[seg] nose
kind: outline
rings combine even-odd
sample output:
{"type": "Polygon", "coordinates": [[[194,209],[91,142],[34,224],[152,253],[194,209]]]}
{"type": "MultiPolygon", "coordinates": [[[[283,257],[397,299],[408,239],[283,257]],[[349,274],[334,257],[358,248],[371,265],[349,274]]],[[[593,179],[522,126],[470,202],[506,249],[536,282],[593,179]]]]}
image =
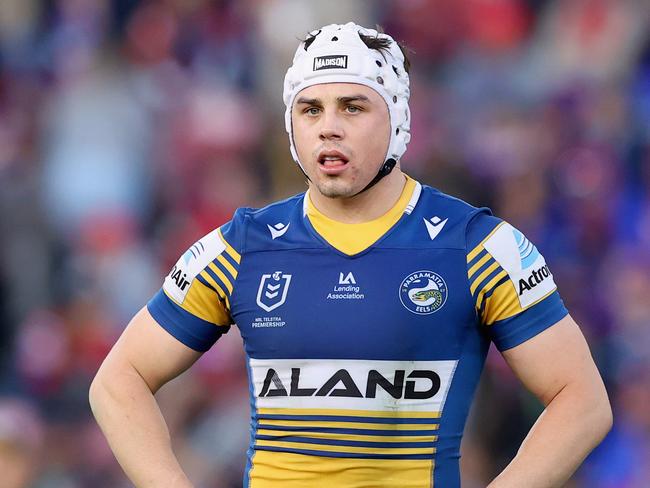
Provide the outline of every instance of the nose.
{"type": "Polygon", "coordinates": [[[325,110],[321,119],[321,124],[319,136],[321,141],[332,140],[340,140],[344,138],[344,133],[341,121],[336,111],[331,111],[325,110]]]}

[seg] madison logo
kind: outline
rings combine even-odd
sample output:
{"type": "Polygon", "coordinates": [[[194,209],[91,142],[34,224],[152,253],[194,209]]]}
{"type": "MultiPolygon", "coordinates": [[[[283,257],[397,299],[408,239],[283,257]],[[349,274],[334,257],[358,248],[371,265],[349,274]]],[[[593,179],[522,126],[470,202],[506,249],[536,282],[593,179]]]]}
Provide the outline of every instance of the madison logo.
{"type": "Polygon", "coordinates": [[[411,274],[402,281],[399,292],[401,301],[405,308],[414,313],[423,315],[432,313],[440,309],[446,301],[448,293],[447,286],[442,277],[435,272],[423,270],[411,274]]]}
{"type": "Polygon", "coordinates": [[[272,274],[264,274],[261,279],[257,295],[257,304],[264,310],[269,312],[279,307],[285,303],[290,282],[292,276],[289,274],[284,274],[280,271],[277,271],[272,274]]]}
{"type": "Polygon", "coordinates": [[[314,58],[313,71],[328,69],[347,69],[348,55],[329,55],[327,56],[322,56],[314,58]]]}

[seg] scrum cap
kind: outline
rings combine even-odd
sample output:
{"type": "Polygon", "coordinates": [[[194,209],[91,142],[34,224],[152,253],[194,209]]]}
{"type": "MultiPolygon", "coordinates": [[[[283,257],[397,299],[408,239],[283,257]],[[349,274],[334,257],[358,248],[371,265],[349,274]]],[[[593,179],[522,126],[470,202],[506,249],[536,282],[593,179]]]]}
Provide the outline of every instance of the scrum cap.
{"type": "Polygon", "coordinates": [[[398,45],[391,36],[351,23],[343,24],[331,24],[311,32],[309,38],[314,37],[312,44],[302,42],[295,53],[292,66],[288,70],[285,76],[283,98],[286,108],[285,115],[285,126],[289,136],[291,153],[294,159],[302,168],[294,143],[291,115],[293,103],[298,93],[305,88],[316,84],[341,82],[362,84],[375,90],[384,100],[388,108],[391,126],[391,136],[389,145],[381,172],[389,164],[388,174],[396,162],[404,153],[410,139],[409,78],[408,74],[404,69],[404,57],[398,45]],[[388,49],[377,50],[368,48],[361,38],[359,34],[391,40],[388,49]]]}

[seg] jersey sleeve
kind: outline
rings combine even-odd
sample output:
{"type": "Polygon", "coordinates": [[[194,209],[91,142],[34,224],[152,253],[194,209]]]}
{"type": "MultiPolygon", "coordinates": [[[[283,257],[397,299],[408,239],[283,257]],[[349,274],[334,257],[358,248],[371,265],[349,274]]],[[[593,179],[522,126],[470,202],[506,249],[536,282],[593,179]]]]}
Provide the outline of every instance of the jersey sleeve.
{"type": "Polygon", "coordinates": [[[230,311],[230,304],[241,259],[243,220],[243,211],[238,210],[232,220],[223,226],[214,230],[197,241],[181,256],[165,279],[162,287],[154,297],[148,302],[147,307],[154,319],[173,336],[188,347],[201,352],[207,351],[218,339],[221,335],[227,332],[233,322],[230,311]]]}
{"type": "Polygon", "coordinates": [[[488,333],[498,349],[502,351],[517,346],[554,324],[568,314],[544,258],[534,245],[516,228],[482,210],[470,220],[467,230],[467,270],[471,295],[479,320],[487,329],[488,333]]]}

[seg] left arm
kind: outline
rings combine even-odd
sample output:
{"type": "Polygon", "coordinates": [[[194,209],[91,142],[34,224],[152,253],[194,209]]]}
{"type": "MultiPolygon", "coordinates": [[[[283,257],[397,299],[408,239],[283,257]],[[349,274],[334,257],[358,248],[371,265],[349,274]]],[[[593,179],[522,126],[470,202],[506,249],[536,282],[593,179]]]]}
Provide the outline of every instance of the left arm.
{"type": "Polygon", "coordinates": [[[529,488],[548,488],[562,486],[594,447],[598,445],[612,426],[612,412],[604,384],[591,356],[588,346],[579,328],[573,319],[568,315],[557,323],[524,343],[502,352],[506,361],[525,386],[544,404],[545,408],[523,442],[516,456],[498,477],[489,484],[488,488],[505,488],[525,486],[529,488]]]}

